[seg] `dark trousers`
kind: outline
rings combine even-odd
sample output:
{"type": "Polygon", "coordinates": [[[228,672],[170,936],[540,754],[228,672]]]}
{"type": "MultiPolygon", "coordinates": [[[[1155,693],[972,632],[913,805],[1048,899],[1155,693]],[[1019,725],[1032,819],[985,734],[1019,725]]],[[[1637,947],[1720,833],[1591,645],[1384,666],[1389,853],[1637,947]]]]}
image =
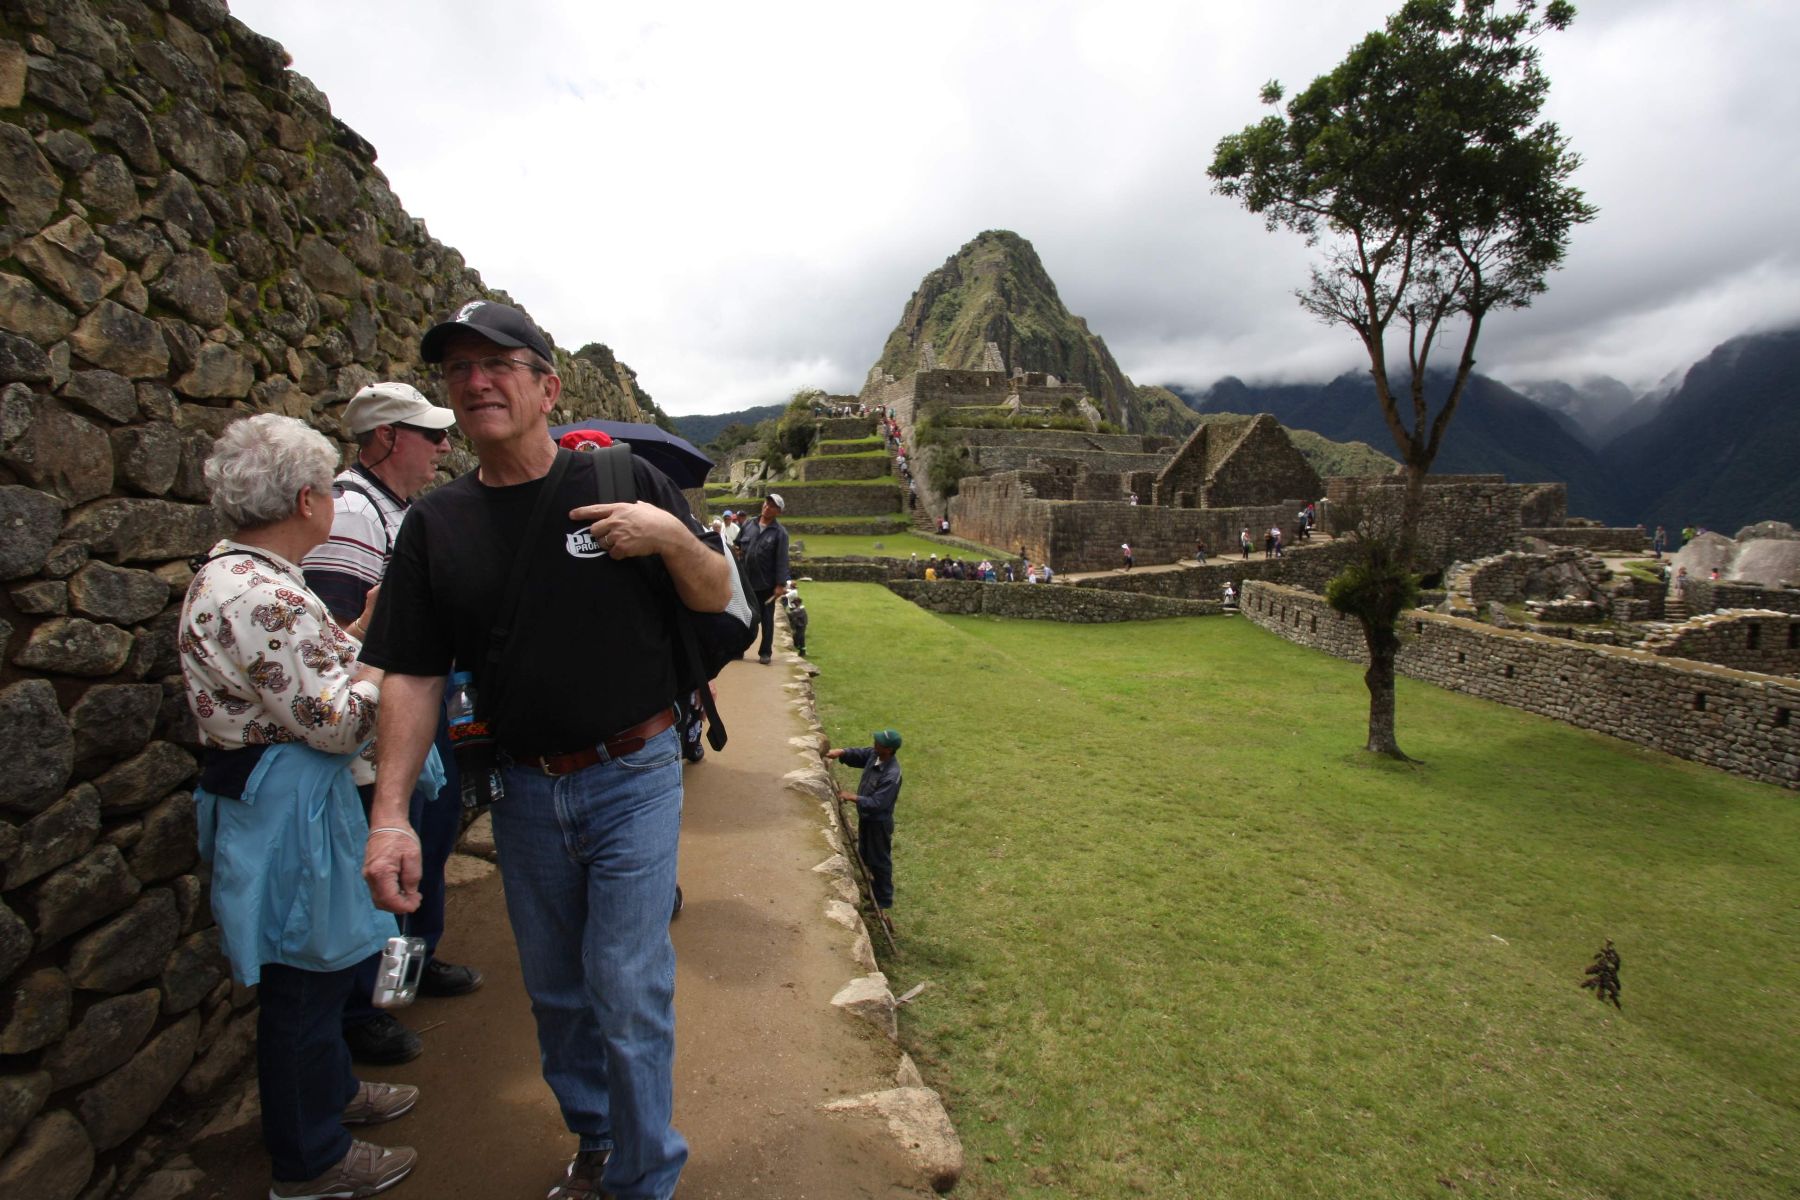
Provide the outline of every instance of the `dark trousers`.
{"type": "MultiPolygon", "coordinates": [[[[409,821],[421,839],[422,873],[419,885],[421,901],[419,908],[407,916],[404,932],[424,939],[429,953],[434,953],[445,927],[445,866],[461,831],[460,783],[445,724],[441,719],[436,741],[446,769],[446,784],[436,797],[428,797],[422,788],[414,788],[409,810],[409,821]]],[[[355,1025],[372,1019],[382,1011],[372,1006],[371,999],[382,955],[378,952],[358,965],[356,979],[343,1010],[343,1024],[355,1025]]],[[[373,787],[359,787],[366,814],[371,803],[373,787]]]]}
{"type": "Polygon", "coordinates": [[[878,906],[884,909],[892,907],[894,901],[891,848],[893,829],[892,819],[858,813],[858,851],[871,877],[872,889],[878,906]]]}
{"type": "Polygon", "coordinates": [[[760,658],[768,658],[772,656],[774,629],[774,586],[767,589],[756,589],[756,599],[761,613],[761,639],[758,652],[760,658]]]}
{"type": "Polygon", "coordinates": [[[341,1122],[342,1113],[359,1089],[341,1026],[341,1014],[359,968],[352,966],[332,972],[314,972],[272,963],[262,965],[259,992],[257,1051],[263,1132],[275,1180],[293,1182],[312,1180],[334,1166],[349,1151],[351,1136],[341,1122]]]}
{"type": "Polygon", "coordinates": [[[789,622],[791,635],[795,645],[796,652],[804,656],[805,650],[808,616],[804,609],[799,610],[789,610],[789,622]]]}

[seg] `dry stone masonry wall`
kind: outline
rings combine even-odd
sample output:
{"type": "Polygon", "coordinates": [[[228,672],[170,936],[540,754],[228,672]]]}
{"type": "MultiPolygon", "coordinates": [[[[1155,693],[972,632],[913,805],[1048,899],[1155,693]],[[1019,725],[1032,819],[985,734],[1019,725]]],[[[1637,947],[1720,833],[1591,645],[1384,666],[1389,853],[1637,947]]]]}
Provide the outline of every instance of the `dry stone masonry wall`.
{"type": "MultiPolygon", "coordinates": [[[[1800,788],[1800,680],[1657,656],[1639,649],[1587,644],[1493,627],[1420,609],[1405,616],[1397,667],[1406,675],[1786,788],[1800,788]]],[[[1283,585],[1255,581],[1244,586],[1242,610],[1253,621],[1287,639],[1355,662],[1368,662],[1360,624],[1330,609],[1319,595],[1283,585]]]]}
{"type": "MultiPolygon", "coordinates": [[[[128,1193],[174,1135],[168,1122],[143,1132],[157,1112],[194,1112],[253,1055],[254,1010],[226,979],[196,859],[193,732],[180,685],[173,632],[192,557],[225,532],[206,503],[200,467],[217,431],[246,411],[278,411],[341,438],[341,406],[366,382],[395,377],[423,383],[415,353],[421,328],[469,298],[501,297],[400,206],[366,142],[340,120],[277,44],[232,18],[221,0],[7,0],[0,8],[0,648],[0,958],[0,1196],[50,1200],[128,1193]]],[[[569,415],[642,416],[629,370],[597,346],[577,360],[559,351],[569,415]]]]}

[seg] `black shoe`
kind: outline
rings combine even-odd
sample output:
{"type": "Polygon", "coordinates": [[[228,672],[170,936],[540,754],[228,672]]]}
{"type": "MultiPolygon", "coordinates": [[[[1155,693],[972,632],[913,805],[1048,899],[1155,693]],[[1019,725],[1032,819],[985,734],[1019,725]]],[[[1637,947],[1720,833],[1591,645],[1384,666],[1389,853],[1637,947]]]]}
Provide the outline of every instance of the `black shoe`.
{"type": "Polygon", "coordinates": [[[476,969],[469,966],[450,964],[434,957],[427,964],[420,979],[418,990],[421,995],[442,998],[464,995],[477,989],[483,984],[483,975],[476,969]]]}
{"type": "Polygon", "coordinates": [[[422,1054],[422,1040],[390,1013],[382,1012],[368,1020],[344,1026],[344,1036],[354,1060],[367,1064],[390,1065],[408,1062],[422,1054]]]}
{"type": "Polygon", "coordinates": [[[681,887],[677,885],[675,891],[675,897],[671,917],[671,921],[680,915],[684,905],[684,899],[681,887]]]}

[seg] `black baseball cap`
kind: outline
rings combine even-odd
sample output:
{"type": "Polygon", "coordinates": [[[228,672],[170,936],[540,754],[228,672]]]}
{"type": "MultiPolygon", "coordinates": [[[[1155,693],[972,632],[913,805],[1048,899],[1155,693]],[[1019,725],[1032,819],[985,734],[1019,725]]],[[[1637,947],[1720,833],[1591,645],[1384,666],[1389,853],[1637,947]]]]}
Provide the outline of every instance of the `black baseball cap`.
{"type": "Polygon", "coordinates": [[[530,319],[520,310],[495,301],[476,300],[463,304],[453,317],[434,326],[424,334],[421,343],[421,358],[431,364],[442,362],[446,340],[457,331],[469,331],[502,346],[514,348],[528,348],[549,363],[554,361],[547,339],[530,319]]]}

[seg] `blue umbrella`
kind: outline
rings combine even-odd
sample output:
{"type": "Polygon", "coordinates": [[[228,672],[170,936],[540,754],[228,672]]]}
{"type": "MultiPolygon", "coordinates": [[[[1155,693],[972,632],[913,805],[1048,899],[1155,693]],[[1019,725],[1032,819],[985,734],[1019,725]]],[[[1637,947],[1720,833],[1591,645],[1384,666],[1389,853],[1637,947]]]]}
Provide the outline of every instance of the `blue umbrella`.
{"type": "Polygon", "coordinates": [[[573,430],[594,430],[604,432],[615,440],[629,443],[634,453],[657,467],[681,489],[694,488],[702,485],[713,465],[712,461],[686,440],[653,424],[603,420],[588,420],[550,427],[552,437],[558,439],[573,430]]]}

